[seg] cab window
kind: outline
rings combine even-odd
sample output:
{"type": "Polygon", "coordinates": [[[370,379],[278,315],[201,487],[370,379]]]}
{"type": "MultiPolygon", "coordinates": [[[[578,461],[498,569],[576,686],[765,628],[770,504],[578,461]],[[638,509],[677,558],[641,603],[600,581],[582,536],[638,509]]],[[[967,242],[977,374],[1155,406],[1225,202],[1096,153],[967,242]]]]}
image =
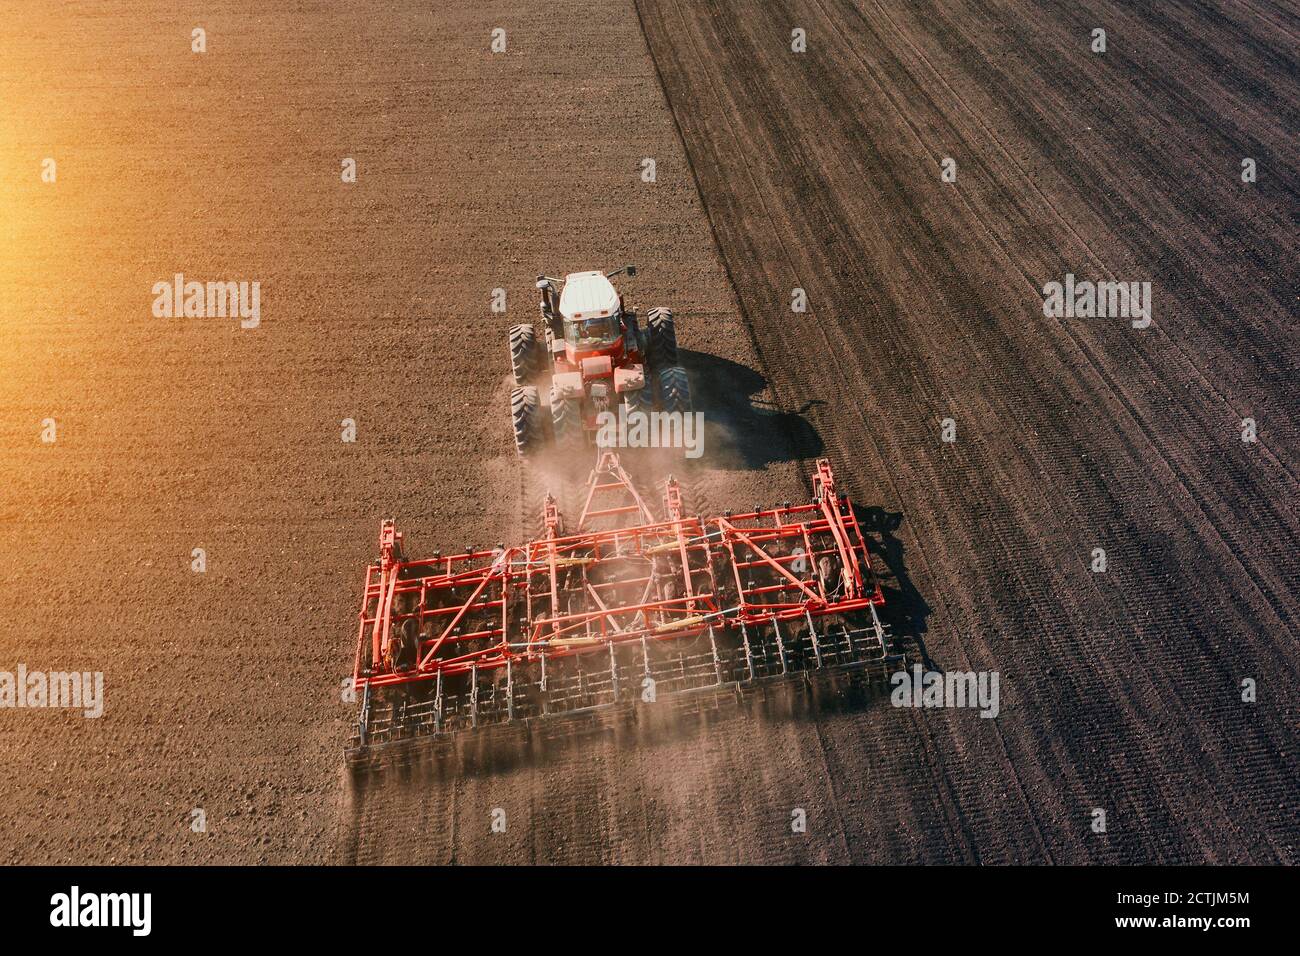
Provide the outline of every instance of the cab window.
{"type": "Polygon", "coordinates": [[[570,320],[565,322],[565,338],[568,343],[577,347],[592,347],[613,342],[618,336],[616,318],[611,316],[584,320],[570,320]]]}

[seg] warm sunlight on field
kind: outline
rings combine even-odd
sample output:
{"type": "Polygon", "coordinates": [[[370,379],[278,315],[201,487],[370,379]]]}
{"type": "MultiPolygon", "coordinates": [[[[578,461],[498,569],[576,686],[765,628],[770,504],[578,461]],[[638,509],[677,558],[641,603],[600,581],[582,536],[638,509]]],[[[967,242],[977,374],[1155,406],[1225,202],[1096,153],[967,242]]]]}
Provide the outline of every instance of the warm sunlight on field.
{"type": "Polygon", "coordinates": [[[633,863],[1144,864],[1297,862],[1297,624],[1296,228],[1300,102],[1292,31],[1276,0],[907,0],[112,0],[0,0],[0,767],[0,863],[633,863]],[[595,505],[585,474],[597,460],[596,410],[647,404],[705,422],[680,449],[628,449],[619,463],[672,532],[634,527],[642,508],[595,505]],[[606,297],[603,281],[564,287],[595,303],[620,343],[580,357],[581,318],[542,301],[557,350],[546,350],[536,278],[632,265],[606,297]],[[102,673],[102,715],[5,705],[4,673],[102,673]],[[1146,288],[1147,317],[1060,314],[1046,289],[1073,276],[1146,288]],[[384,595],[361,593],[389,517],[406,537],[384,595]],[[585,501],[616,529],[561,545],[538,529],[578,527],[585,501]],[[344,765],[370,747],[402,758],[365,780],[344,765]],[[901,664],[912,694],[858,693],[901,664]],[[1088,47],[1099,23],[1111,36],[1104,56],[1088,47]],[[470,578],[450,556],[473,551],[470,578]],[[406,766],[426,743],[436,760],[406,766]]]}
{"type": "MultiPolygon", "coordinates": [[[[15,320],[21,288],[30,279],[32,239],[47,211],[37,208],[43,198],[40,189],[41,164],[30,144],[31,129],[26,115],[20,120],[21,107],[12,95],[7,95],[0,116],[0,320],[5,332],[5,347],[0,353],[8,351],[10,326],[15,320]],[[20,121],[23,125],[23,136],[19,132],[20,121]]],[[[0,362],[5,361],[5,356],[0,354],[0,362]]]]}

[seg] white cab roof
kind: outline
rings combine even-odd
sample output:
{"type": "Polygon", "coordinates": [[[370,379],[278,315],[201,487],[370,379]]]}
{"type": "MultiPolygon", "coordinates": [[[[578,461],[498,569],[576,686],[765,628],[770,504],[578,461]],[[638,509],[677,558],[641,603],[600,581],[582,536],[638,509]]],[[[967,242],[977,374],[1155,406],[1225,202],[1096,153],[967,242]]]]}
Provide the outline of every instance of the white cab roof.
{"type": "Polygon", "coordinates": [[[607,317],[616,313],[619,307],[619,297],[613,285],[601,271],[571,273],[566,276],[559,303],[561,314],[566,319],[586,319],[607,317]]]}

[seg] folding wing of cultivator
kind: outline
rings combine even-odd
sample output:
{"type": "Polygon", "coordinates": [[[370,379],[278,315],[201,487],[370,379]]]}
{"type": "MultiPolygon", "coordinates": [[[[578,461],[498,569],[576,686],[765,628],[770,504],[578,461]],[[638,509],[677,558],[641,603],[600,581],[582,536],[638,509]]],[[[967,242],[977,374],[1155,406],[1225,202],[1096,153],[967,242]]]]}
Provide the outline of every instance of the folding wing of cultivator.
{"type": "Polygon", "coordinates": [[[837,493],[829,460],[818,461],[812,502],[705,518],[685,515],[678,481],[669,477],[657,517],[612,453],[604,451],[588,482],[581,516],[567,528],[552,497],[545,499],[542,536],[524,545],[410,560],[392,520],[381,525],[379,560],[368,569],[359,621],[354,683],[362,704],[354,756],[401,738],[445,734],[486,724],[535,718],[710,690],[739,688],[823,669],[881,669],[891,657],[876,608],[884,602],[853,507],[837,493]]]}

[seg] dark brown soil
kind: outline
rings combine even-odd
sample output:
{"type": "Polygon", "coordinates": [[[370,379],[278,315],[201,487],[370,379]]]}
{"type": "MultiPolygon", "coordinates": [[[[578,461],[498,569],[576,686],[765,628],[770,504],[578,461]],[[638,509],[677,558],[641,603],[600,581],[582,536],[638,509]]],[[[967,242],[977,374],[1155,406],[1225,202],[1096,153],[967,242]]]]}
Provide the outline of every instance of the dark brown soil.
{"type": "MultiPolygon", "coordinates": [[[[1294,418],[1297,170],[1295,38],[1267,8],[1190,4],[1034,3],[726,2],[639,1],[638,7],[724,257],[773,386],[787,406],[816,403],[808,418],[837,457],[853,463],[853,497],[901,514],[900,551],[924,615],[926,650],[942,668],[999,670],[1007,707],[996,722],[931,710],[922,722],[930,756],[889,787],[890,830],[911,835],[917,857],[931,861],[1294,862],[1296,850],[1297,427],[1294,418]],[[1042,286],[1065,275],[1153,282],[1154,323],[1142,331],[1119,319],[1043,319],[1042,286]],[[928,834],[920,813],[935,793],[950,812],[946,830],[928,834]],[[1240,441],[1243,417],[1269,422],[1254,445],[1240,441]],[[792,287],[807,289],[811,311],[793,316],[787,307],[792,287]],[[1268,171],[1250,186],[1238,177],[1245,155],[1268,171]],[[1245,705],[1239,686],[1245,677],[1273,690],[1245,705]],[[1090,28],[1107,27],[1108,52],[1089,52],[1090,28]],[[807,30],[808,53],[790,52],[791,28],[807,30]],[[1107,833],[1089,830],[1091,808],[1107,810],[1107,833]],[[957,442],[938,441],[942,418],[956,420],[957,442]],[[957,182],[940,180],[942,158],[958,160],[957,182]],[[1095,547],[1107,551],[1107,573],[1090,570],[1095,547]]],[[[868,756],[847,745],[840,785],[874,791],[868,756]]],[[[904,860],[896,849],[865,840],[844,853],[850,860],[904,860]]],[[[877,714],[866,716],[892,747],[901,743],[877,714]]]]}

